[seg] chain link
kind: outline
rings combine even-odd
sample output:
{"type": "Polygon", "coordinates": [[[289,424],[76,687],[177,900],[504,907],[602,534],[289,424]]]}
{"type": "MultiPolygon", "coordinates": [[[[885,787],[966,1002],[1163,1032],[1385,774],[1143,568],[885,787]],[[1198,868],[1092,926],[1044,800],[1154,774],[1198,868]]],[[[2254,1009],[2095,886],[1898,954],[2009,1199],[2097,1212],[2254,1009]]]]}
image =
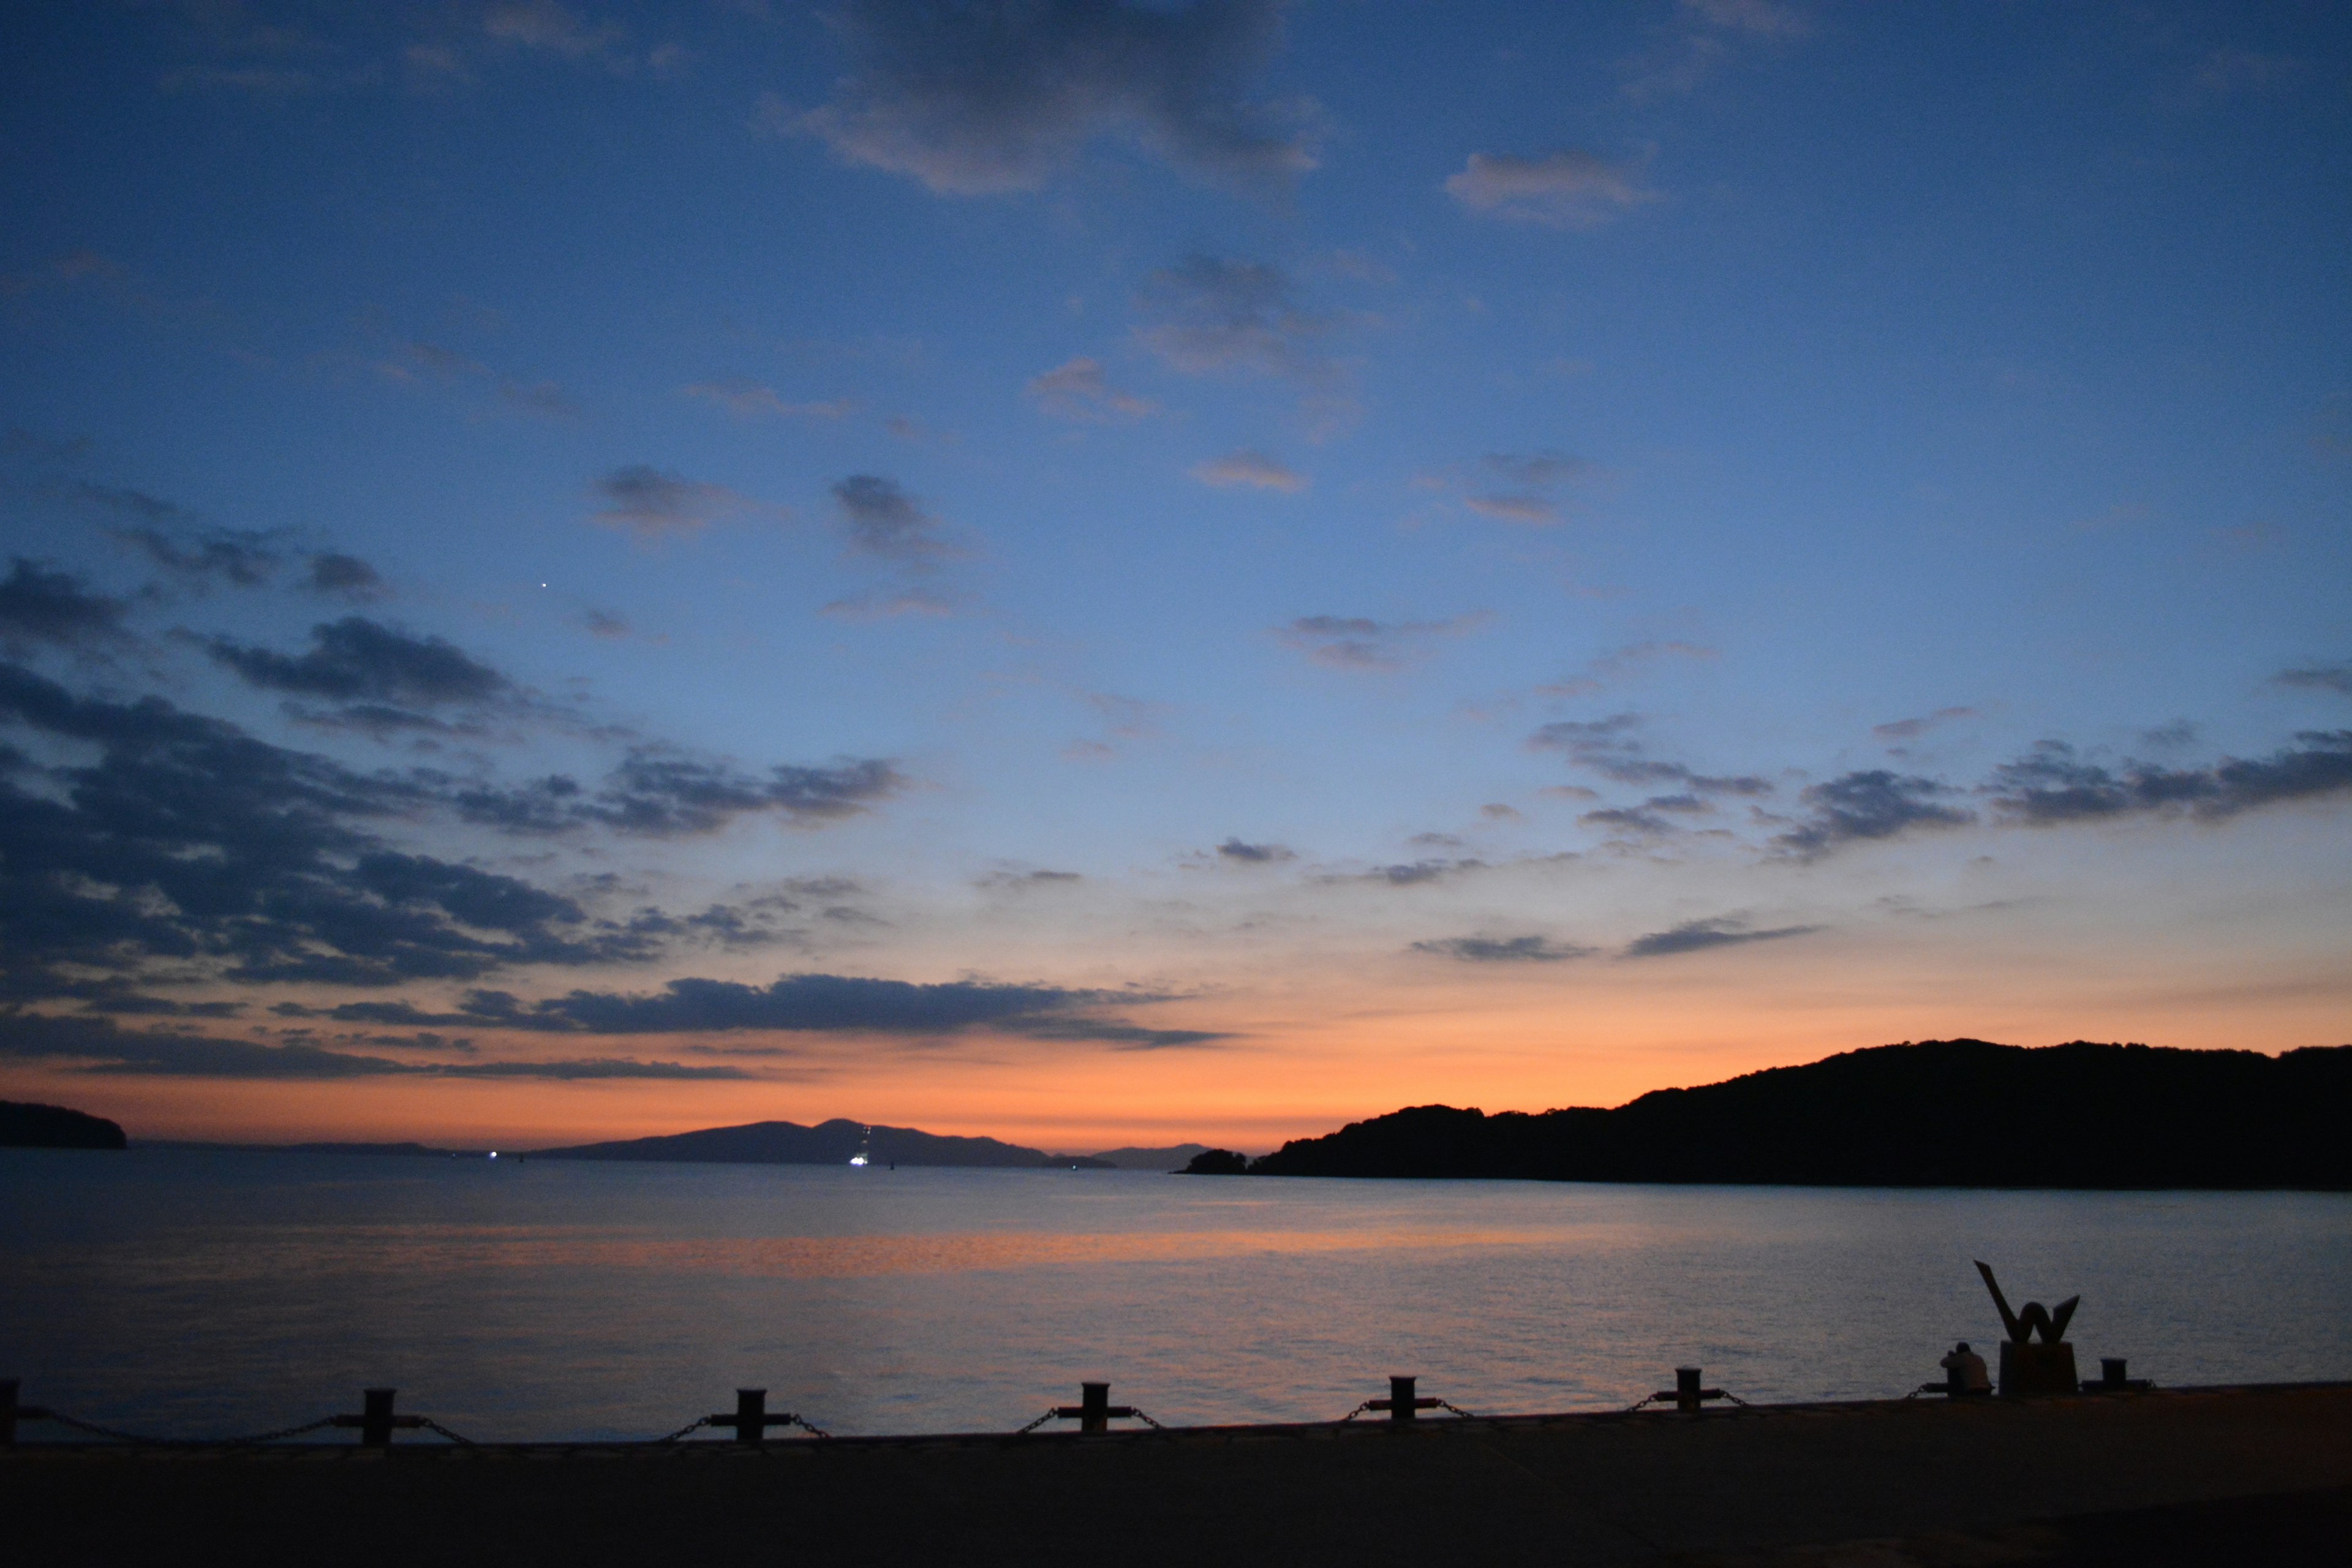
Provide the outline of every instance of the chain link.
{"type": "Polygon", "coordinates": [[[109,1440],[140,1446],[161,1447],[245,1447],[270,1443],[333,1426],[337,1418],[330,1416],[266,1433],[221,1438],[172,1438],[136,1434],[100,1426],[52,1411],[45,1417],[66,1426],[109,1440]]]}
{"type": "Polygon", "coordinates": [[[1026,1436],[1058,1416],[1059,1413],[1058,1409],[1050,1409],[1016,1431],[1014,1436],[1026,1436]]]}
{"type": "Polygon", "coordinates": [[[472,1440],[454,1431],[428,1417],[417,1417],[417,1424],[422,1429],[428,1430],[459,1446],[471,1447],[478,1446],[472,1440]]]}
{"type": "Polygon", "coordinates": [[[1335,1425],[1344,1425],[1353,1421],[1360,1415],[1369,1412],[1372,1407],[1373,1401],[1367,1400],[1332,1424],[1335,1425]]]}
{"type": "Polygon", "coordinates": [[[698,1419],[677,1430],[661,1437],[643,1440],[646,1446],[658,1446],[677,1443],[699,1429],[712,1424],[710,1418],[707,1416],[698,1419]]]}

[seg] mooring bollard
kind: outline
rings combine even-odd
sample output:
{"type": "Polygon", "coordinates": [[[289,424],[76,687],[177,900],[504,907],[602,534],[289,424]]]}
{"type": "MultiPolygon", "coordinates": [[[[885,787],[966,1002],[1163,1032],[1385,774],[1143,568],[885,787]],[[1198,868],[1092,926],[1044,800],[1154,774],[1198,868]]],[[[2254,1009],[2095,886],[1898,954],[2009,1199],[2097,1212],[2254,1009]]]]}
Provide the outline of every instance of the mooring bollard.
{"type": "Polygon", "coordinates": [[[21,1380],[12,1378],[0,1381],[0,1447],[15,1447],[17,1421],[52,1419],[52,1413],[45,1407],[21,1405],[18,1402],[21,1380]]]}
{"type": "Polygon", "coordinates": [[[1366,1409],[1388,1412],[1392,1422],[1409,1422],[1415,1420],[1417,1410],[1439,1408],[1444,1402],[1434,1397],[1415,1397],[1417,1377],[1391,1375],[1389,1380],[1391,1391],[1389,1398],[1368,1401],[1366,1409]]]}
{"type": "Polygon", "coordinates": [[[2101,1357],[2102,1378],[2101,1382],[2104,1388],[2110,1390],[2120,1390],[2127,1386],[2127,1358],[2116,1357],[2101,1357]]]}
{"type": "Polygon", "coordinates": [[[1643,1403],[1674,1401],[1678,1411],[1686,1414],[1698,1414],[1705,1402],[1727,1399],[1732,1397],[1721,1389],[1703,1387],[1703,1370],[1694,1365],[1675,1368],[1676,1384],[1675,1389],[1658,1391],[1643,1403]]]}
{"type": "Polygon", "coordinates": [[[342,1414],[331,1417],[332,1426],[359,1429],[361,1446],[389,1449],[394,1428],[414,1429],[426,1425],[422,1416],[394,1415],[396,1388],[371,1388],[362,1390],[362,1411],[357,1415],[342,1414]]]}
{"type": "Polygon", "coordinates": [[[1108,1382],[1082,1382],[1082,1397],[1079,1405],[1055,1407],[1057,1418],[1079,1420],[1081,1434],[1107,1433],[1110,1418],[1132,1416],[1133,1412],[1129,1407],[1113,1407],[1108,1404],[1108,1382]]]}
{"type": "Polygon", "coordinates": [[[733,1414],[719,1414],[707,1418],[712,1426],[734,1426],[736,1443],[755,1445],[763,1443],[766,1427],[773,1426],[788,1426],[799,1421],[795,1413],[768,1414],[764,1408],[766,1389],[738,1389],[737,1406],[733,1414]]]}

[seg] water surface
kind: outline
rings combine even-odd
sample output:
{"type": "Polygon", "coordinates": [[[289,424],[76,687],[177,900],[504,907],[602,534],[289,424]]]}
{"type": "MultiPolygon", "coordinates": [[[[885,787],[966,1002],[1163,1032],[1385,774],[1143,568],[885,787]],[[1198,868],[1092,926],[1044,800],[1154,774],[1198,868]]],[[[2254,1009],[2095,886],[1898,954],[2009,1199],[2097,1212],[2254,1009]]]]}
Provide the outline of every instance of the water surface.
{"type": "Polygon", "coordinates": [[[1481,1413],[1622,1407],[1691,1363],[1751,1401],[1896,1395],[1936,1374],[1936,1357],[1960,1337],[1989,1350],[2000,1327],[1969,1259],[1991,1260],[2014,1302],[2083,1295],[2071,1333],[2087,1371],[2106,1353],[2166,1384],[2352,1377],[2352,1195],[2296,1194],[2118,1194],[1181,1178],[1145,1173],[529,1162],[135,1150],[126,1153],[0,1150],[0,1374],[23,1377],[26,1401],[164,1436],[250,1432],[352,1407],[361,1385],[396,1384],[403,1403],[477,1438],[651,1436],[730,1405],[740,1384],[843,1433],[1007,1429],[1096,1379],[1168,1424],[1331,1418],[1411,1372],[1427,1392],[1481,1413]]]}

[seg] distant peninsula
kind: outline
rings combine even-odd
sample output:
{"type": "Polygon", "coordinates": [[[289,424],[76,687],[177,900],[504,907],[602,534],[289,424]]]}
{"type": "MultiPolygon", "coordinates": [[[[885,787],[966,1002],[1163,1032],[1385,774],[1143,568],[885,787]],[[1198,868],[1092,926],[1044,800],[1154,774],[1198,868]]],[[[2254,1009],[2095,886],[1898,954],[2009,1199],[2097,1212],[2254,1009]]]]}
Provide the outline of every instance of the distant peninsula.
{"type": "Polygon", "coordinates": [[[1204,1150],[1202,1145],[1188,1144],[1159,1149],[1118,1149],[1097,1155],[1056,1154],[990,1138],[938,1135],[918,1130],[835,1119],[811,1126],[779,1121],[532,1152],[531,1159],[556,1159],[814,1164],[845,1164],[863,1148],[872,1164],[940,1167],[1029,1168],[1045,1167],[1178,1169],[1204,1150]]]}
{"type": "Polygon", "coordinates": [[[2197,1050],[2080,1042],[2033,1049],[1960,1038],[1862,1049],[1701,1087],[1652,1091],[1619,1108],[1496,1113],[1433,1104],[1397,1110],[1244,1163],[1227,1151],[1212,1151],[1192,1163],[1197,1173],[1413,1178],[1503,1178],[1640,1183],[2120,1189],[2352,1189],[2352,1046],[2296,1049],[2274,1058],[2245,1050],[2197,1050]]]}
{"type": "Polygon", "coordinates": [[[123,1129],[112,1121],[69,1109],[44,1104],[0,1100],[0,1147],[124,1150],[128,1142],[123,1129]]]}

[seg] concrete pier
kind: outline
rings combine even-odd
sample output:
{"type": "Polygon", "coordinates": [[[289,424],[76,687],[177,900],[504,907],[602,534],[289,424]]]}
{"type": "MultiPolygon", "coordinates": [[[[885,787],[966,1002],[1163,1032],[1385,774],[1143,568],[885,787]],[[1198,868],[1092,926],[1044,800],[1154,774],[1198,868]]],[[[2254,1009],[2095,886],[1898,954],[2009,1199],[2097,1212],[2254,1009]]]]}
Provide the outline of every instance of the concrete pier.
{"type": "Polygon", "coordinates": [[[198,1541],[221,1543],[245,1563],[564,1564],[726,1559],[893,1565],[1100,1560],[1129,1568],[1336,1563],[1753,1564],[2069,1563],[2339,1562],[2352,1515],[2352,1384],[2305,1384],[2024,1400],[1909,1401],[1591,1415],[1128,1432],[692,1443],[660,1448],[609,1445],[321,1445],[241,1450],[28,1446],[0,1455],[0,1509],[16,1562],[167,1562],[198,1541]]]}

